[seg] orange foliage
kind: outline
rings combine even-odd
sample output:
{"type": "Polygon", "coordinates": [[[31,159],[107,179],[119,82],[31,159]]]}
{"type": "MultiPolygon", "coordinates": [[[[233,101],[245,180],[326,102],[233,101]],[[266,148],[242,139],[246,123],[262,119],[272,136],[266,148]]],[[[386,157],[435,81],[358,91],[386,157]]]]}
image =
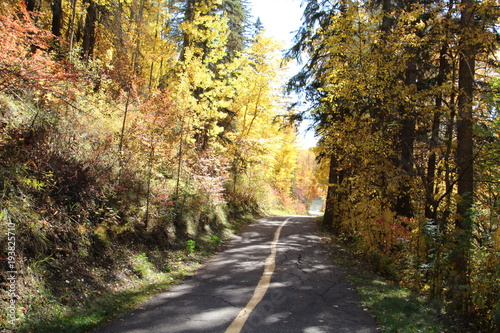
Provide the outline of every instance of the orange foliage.
{"type": "Polygon", "coordinates": [[[60,65],[51,58],[49,51],[50,47],[47,40],[54,37],[49,31],[36,27],[33,21],[32,15],[26,9],[25,5],[21,2],[17,8],[8,7],[5,3],[2,9],[4,14],[0,16],[0,40],[2,40],[2,47],[0,50],[0,90],[16,88],[20,84],[34,86],[38,88],[45,89],[49,88],[55,80],[59,80],[65,77],[60,65]]]}

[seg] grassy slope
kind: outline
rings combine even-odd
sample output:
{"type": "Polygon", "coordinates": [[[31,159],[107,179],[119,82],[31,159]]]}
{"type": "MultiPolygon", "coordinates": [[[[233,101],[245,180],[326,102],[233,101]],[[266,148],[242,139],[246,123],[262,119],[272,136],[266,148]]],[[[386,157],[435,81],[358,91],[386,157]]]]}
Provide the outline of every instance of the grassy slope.
{"type": "MultiPolygon", "coordinates": [[[[116,188],[116,170],[109,168],[115,164],[116,155],[111,148],[108,156],[101,150],[93,156],[93,147],[87,144],[90,128],[77,128],[70,120],[52,119],[48,110],[39,110],[33,105],[27,107],[29,100],[21,101],[4,94],[0,95],[0,332],[84,332],[104,322],[116,313],[122,312],[136,305],[149,294],[165,288],[195,270],[208,254],[214,251],[228,230],[236,228],[250,219],[245,212],[256,210],[241,203],[230,209],[214,209],[202,212],[199,193],[189,193],[172,208],[161,202],[150,205],[150,224],[147,229],[144,223],[144,214],[146,181],[140,164],[129,163],[121,174],[120,190],[116,188]],[[10,296],[11,283],[7,279],[6,269],[8,265],[7,234],[11,225],[15,238],[15,268],[18,273],[15,283],[15,297],[10,296]],[[7,306],[14,302],[16,324],[9,323],[7,306]],[[35,127],[33,119],[39,119],[35,127]]],[[[93,138],[96,142],[94,148],[103,146],[102,138],[96,134],[93,138]]]]}

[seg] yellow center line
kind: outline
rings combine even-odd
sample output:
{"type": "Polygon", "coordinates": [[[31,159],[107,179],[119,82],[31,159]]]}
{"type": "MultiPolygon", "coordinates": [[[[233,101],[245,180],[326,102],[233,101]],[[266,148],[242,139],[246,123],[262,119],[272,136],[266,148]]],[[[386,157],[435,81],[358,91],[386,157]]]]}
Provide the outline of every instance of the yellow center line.
{"type": "Polygon", "coordinates": [[[240,312],[224,333],[239,333],[242,329],[250,314],[261,301],[269,288],[271,278],[275,269],[276,245],[278,241],[282,227],[291,219],[288,218],[277,228],[274,234],[274,238],[270,246],[271,254],[266,258],[264,271],[261,277],[252,297],[245,307],[240,312]]]}

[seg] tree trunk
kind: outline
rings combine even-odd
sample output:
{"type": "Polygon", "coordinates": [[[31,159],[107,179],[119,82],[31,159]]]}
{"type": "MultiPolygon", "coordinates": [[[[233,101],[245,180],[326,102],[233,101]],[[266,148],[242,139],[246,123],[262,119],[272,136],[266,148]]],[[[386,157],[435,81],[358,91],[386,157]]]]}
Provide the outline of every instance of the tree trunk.
{"type": "Polygon", "coordinates": [[[323,220],[323,225],[332,231],[337,234],[340,230],[340,218],[338,209],[339,205],[339,198],[338,189],[340,177],[339,178],[338,163],[336,157],[332,155],[330,159],[329,177],[327,195],[326,201],[325,212],[323,220]]]}
{"type": "Polygon", "coordinates": [[[459,80],[458,112],[457,127],[457,145],[456,156],[458,176],[458,189],[459,201],[457,207],[456,233],[457,240],[453,258],[456,272],[455,295],[460,310],[467,312],[470,296],[464,287],[469,285],[468,266],[472,228],[471,212],[474,192],[473,174],[473,110],[472,105],[475,68],[475,47],[472,41],[471,31],[474,27],[474,19],[473,12],[474,0],[462,0],[462,4],[460,25],[462,33],[460,41],[459,80]]]}
{"type": "MultiPolygon", "coordinates": [[[[195,2],[197,0],[187,0],[185,5],[184,14],[184,22],[191,22],[194,20],[195,2]]],[[[185,51],[188,47],[192,45],[192,41],[189,33],[185,32],[183,34],[183,42],[181,51],[179,57],[179,59],[182,63],[185,59],[185,51]]]]}
{"type": "MultiPolygon", "coordinates": [[[[438,109],[434,114],[433,118],[430,142],[429,145],[429,153],[430,151],[429,159],[427,164],[426,185],[426,193],[425,216],[428,219],[433,221],[433,223],[437,223],[437,218],[436,214],[437,210],[437,203],[434,197],[435,195],[435,184],[436,164],[437,160],[436,151],[435,151],[438,145],[439,135],[439,129],[441,121],[441,113],[439,110],[439,106],[438,109]]],[[[437,98],[436,106],[442,102],[437,102],[442,98],[440,97],[437,98]]]]}
{"type": "Polygon", "coordinates": [[[383,0],[382,3],[382,9],[383,15],[382,24],[380,28],[382,32],[387,33],[389,32],[391,24],[393,19],[391,17],[390,13],[392,6],[392,0],[383,0]]]}
{"type": "Polygon", "coordinates": [[[414,117],[409,114],[403,121],[402,128],[400,133],[401,155],[399,168],[402,172],[403,178],[399,188],[399,196],[397,197],[395,210],[397,215],[410,218],[413,217],[413,212],[411,200],[411,177],[413,173],[414,150],[415,128],[416,121],[414,117]]]}
{"type": "Polygon", "coordinates": [[[70,55],[72,51],[74,46],[75,31],[76,21],[76,1],[78,0],[72,0],[72,11],[70,27],[69,38],[70,42],[69,47],[69,49],[70,55]]]}
{"type": "Polygon", "coordinates": [[[54,0],[51,2],[52,18],[52,29],[51,31],[54,36],[59,37],[61,36],[62,20],[63,13],[62,8],[62,0],[54,0]]]}
{"type": "Polygon", "coordinates": [[[124,151],[125,131],[128,113],[133,86],[131,84],[127,93],[127,97],[125,106],[120,135],[118,151],[119,165],[119,169],[117,183],[119,186],[121,183],[122,174],[125,160],[124,151]]]}
{"type": "Polygon", "coordinates": [[[36,0],[28,0],[24,3],[26,4],[26,9],[31,12],[35,10],[36,0]]]}
{"type": "MultiPolygon", "coordinates": [[[[397,197],[395,210],[397,215],[410,218],[413,217],[413,212],[411,200],[411,178],[413,174],[415,133],[416,119],[415,111],[403,105],[400,108],[401,117],[403,117],[399,140],[401,152],[399,163],[399,167],[402,172],[403,177],[402,182],[399,188],[399,196],[397,197]]],[[[416,57],[414,54],[408,61],[405,76],[405,87],[411,87],[415,85],[417,80],[416,57]]],[[[415,54],[417,50],[412,50],[409,51],[415,54]]],[[[411,105],[410,108],[415,107],[411,105]]]]}
{"type": "Polygon", "coordinates": [[[94,53],[95,39],[96,38],[95,34],[98,11],[98,6],[94,1],[90,0],[87,10],[85,21],[84,32],[82,47],[83,57],[90,59],[94,53]]]}
{"type": "MultiPolygon", "coordinates": [[[[473,192],[473,124],[472,113],[473,89],[475,69],[475,53],[470,41],[464,38],[462,45],[460,56],[459,71],[459,88],[458,107],[457,134],[457,148],[458,186],[458,193],[461,198],[457,211],[461,217],[456,227],[462,228],[466,226],[462,223],[466,218],[467,213],[472,206],[473,192]]],[[[461,24],[462,29],[465,29],[471,25],[473,20],[471,8],[474,2],[473,0],[464,0],[465,7],[462,11],[461,24]]]]}
{"type": "MultiPolygon", "coordinates": [[[[439,131],[441,124],[441,118],[442,114],[441,110],[443,102],[443,96],[439,91],[436,100],[436,110],[434,114],[432,125],[431,136],[429,146],[429,151],[430,153],[427,165],[426,188],[426,194],[425,217],[433,221],[437,224],[439,224],[437,220],[437,200],[434,198],[435,194],[435,182],[437,158],[436,149],[439,143],[439,131]]],[[[446,73],[449,71],[449,65],[445,58],[448,47],[445,43],[440,51],[439,72],[437,80],[437,87],[441,87],[444,82],[446,73]]]]}

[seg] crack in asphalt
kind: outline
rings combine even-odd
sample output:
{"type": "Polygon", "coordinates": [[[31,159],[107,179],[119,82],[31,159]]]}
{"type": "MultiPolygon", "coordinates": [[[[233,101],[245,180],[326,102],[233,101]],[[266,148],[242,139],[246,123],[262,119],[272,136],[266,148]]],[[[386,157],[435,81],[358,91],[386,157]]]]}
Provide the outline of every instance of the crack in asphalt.
{"type": "Polygon", "coordinates": [[[218,299],[224,302],[233,307],[238,308],[238,306],[233,304],[230,302],[221,297],[214,295],[212,295],[213,298],[218,299]]]}
{"type": "Polygon", "coordinates": [[[301,256],[302,255],[300,255],[299,254],[298,261],[294,263],[295,267],[299,270],[306,275],[307,275],[311,274],[303,269],[305,268],[300,267],[302,266],[301,259],[302,261],[301,256]]]}
{"type": "Polygon", "coordinates": [[[337,285],[336,283],[332,283],[324,292],[318,293],[315,292],[316,295],[322,298],[323,298],[323,300],[327,303],[331,303],[326,300],[326,294],[333,288],[337,285]]]}
{"type": "Polygon", "coordinates": [[[284,256],[284,259],[279,262],[280,265],[288,261],[288,257],[287,253],[290,251],[289,250],[285,251],[283,254],[282,252],[282,256],[284,256]]]}

